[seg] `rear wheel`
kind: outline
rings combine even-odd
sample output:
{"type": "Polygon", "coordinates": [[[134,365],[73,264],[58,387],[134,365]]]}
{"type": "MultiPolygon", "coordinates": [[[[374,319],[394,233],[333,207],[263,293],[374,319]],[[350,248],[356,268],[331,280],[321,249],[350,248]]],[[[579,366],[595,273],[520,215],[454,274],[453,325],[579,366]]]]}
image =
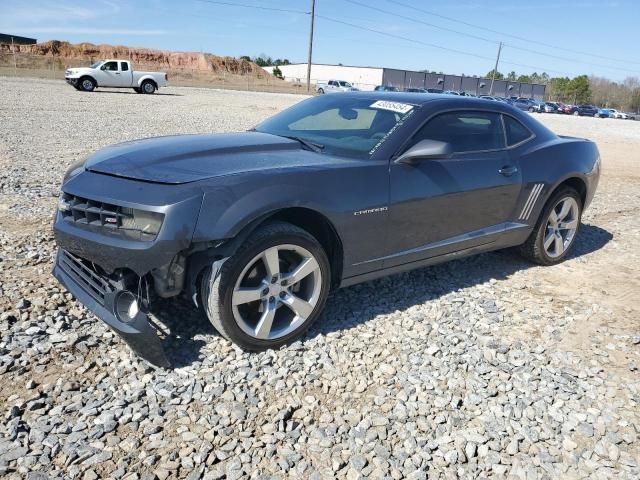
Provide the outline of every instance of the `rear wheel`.
{"type": "Polygon", "coordinates": [[[278,347],[301,335],[319,316],[325,304],[330,285],[330,267],[326,254],[317,240],[306,231],[288,223],[277,222],[258,229],[223,265],[217,277],[213,279],[211,269],[203,275],[201,286],[202,299],[207,316],[218,332],[244,349],[255,351],[278,347]]]}
{"type": "Polygon", "coordinates": [[[156,85],[151,81],[147,80],[142,83],[141,87],[140,87],[143,93],[148,94],[153,94],[156,90],[156,85]]]}
{"type": "Polygon", "coordinates": [[[573,245],[581,224],[582,200],[577,191],[572,188],[564,186],[557,190],[548,201],[530,236],[524,244],[520,246],[520,252],[527,258],[542,265],[551,265],[559,263],[565,259],[573,245]]]}
{"type": "Polygon", "coordinates": [[[318,91],[319,94],[323,94],[325,93],[323,88],[319,88],[318,91]]]}

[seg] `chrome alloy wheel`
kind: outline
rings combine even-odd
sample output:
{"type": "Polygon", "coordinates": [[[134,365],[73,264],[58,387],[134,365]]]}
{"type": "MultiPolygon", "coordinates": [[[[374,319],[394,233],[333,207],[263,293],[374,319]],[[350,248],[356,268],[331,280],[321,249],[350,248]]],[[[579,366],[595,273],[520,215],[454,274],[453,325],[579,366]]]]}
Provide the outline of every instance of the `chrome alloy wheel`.
{"type": "Polygon", "coordinates": [[[94,86],[93,82],[91,80],[87,79],[86,79],[82,81],[82,86],[84,90],[91,90],[94,86]]]}
{"type": "Polygon", "coordinates": [[[258,339],[271,340],[285,336],[297,329],[311,316],[319,300],[322,287],[322,275],[319,263],[309,251],[299,245],[286,244],[270,247],[255,256],[245,267],[239,276],[233,290],[231,299],[233,316],[237,324],[246,334],[258,339]]]}
{"type": "Polygon", "coordinates": [[[146,82],[143,86],[144,91],[147,93],[153,93],[155,89],[155,87],[150,82],[146,82]]]}
{"type": "Polygon", "coordinates": [[[549,257],[556,258],[562,255],[570,246],[575,236],[579,223],[579,208],[576,200],[572,197],[564,197],[559,200],[551,211],[547,220],[546,231],[543,243],[545,251],[549,257]]]}

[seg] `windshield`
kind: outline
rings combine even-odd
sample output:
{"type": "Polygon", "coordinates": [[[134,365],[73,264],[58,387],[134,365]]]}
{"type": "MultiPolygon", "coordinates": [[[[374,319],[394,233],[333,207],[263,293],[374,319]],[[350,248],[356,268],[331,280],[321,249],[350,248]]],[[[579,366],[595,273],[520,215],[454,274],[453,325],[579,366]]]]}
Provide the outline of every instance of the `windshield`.
{"type": "Polygon", "coordinates": [[[295,137],[323,146],[323,152],[340,154],[365,158],[372,154],[398,124],[413,112],[415,105],[359,97],[331,95],[314,97],[299,103],[259,124],[255,129],[256,131],[286,137],[295,137]]]}
{"type": "Polygon", "coordinates": [[[103,62],[104,61],[100,60],[96,62],[92,64],[91,64],[89,68],[95,69],[99,67],[103,62]]]}
{"type": "Polygon", "coordinates": [[[339,81],[339,85],[342,87],[350,87],[352,86],[349,82],[343,81],[339,81]]]}

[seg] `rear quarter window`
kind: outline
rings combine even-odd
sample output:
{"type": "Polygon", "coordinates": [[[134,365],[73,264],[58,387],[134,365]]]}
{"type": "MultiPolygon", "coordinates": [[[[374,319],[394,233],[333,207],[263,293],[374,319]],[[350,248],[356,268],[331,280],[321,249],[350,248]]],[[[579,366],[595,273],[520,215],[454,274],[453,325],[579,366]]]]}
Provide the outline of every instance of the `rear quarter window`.
{"type": "Polygon", "coordinates": [[[511,147],[527,140],[533,136],[532,132],[520,122],[512,117],[505,115],[503,117],[504,121],[505,131],[506,136],[507,146],[511,147]]]}

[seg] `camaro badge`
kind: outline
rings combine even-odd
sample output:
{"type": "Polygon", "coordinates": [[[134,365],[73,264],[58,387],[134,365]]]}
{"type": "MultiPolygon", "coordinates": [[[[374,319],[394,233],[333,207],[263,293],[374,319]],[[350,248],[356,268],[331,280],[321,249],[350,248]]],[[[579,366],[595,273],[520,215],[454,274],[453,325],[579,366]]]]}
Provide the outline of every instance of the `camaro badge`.
{"type": "Polygon", "coordinates": [[[388,209],[387,205],[382,207],[374,208],[357,211],[353,212],[355,216],[373,213],[386,212],[388,209]]]}

